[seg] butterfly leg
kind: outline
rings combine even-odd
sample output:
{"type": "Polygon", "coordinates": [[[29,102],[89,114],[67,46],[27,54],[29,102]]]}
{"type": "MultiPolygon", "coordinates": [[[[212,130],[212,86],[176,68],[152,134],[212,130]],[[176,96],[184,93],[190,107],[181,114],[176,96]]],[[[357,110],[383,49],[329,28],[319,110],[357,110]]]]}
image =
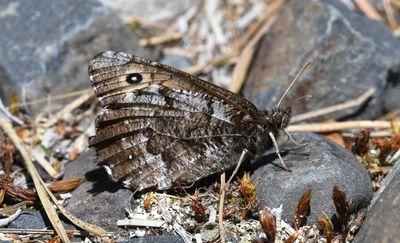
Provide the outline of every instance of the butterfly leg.
{"type": "Polygon", "coordinates": [[[290,140],[296,145],[299,146],[293,149],[297,149],[305,147],[307,144],[308,143],[305,143],[301,144],[295,141],[289,132],[285,129],[283,129],[283,130],[289,139],[290,140]]]}
{"type": "Polygon", "coordinates": [[[290,172],[292,171],[289,169],[288,168],[284,162],[280,154],[279,150],[275,137],[272,132],[268,132],[269,135],[271,139],[275,149],[275,151],[284,169],[290,172]]]}

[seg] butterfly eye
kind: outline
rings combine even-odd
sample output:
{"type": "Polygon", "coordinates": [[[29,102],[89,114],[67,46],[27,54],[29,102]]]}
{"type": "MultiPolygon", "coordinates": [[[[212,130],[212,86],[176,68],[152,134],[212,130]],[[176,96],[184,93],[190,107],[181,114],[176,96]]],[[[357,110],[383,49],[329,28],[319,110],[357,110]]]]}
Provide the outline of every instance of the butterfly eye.
{"type": "Polygon", "coordinates": [[[131,73],[133,74],[129,74],[126,78],[126,82],[131,83],[129,84],[133,84],[140,83],[141,82],[143,78],[141,74],[137,73],[131,73]]]}

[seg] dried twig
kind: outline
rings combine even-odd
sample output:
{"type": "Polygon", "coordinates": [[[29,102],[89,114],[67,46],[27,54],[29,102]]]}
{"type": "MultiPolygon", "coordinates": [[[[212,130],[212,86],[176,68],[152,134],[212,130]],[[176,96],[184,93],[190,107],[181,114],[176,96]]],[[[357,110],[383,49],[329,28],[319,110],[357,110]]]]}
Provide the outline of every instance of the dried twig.
{"type": "Polygon", "coordinates": [[[220,241],[221,243],[225,243],[226,242],[225,237],[225,231],[223,221],[223,215],[225,195],[226,192],[225,187],[225,173],[224,171],[221,175],[220,180],[221,185],[220,186],[221,189],[220,192],[219,209],[219,213],[218,217],[219,225],[220,241]]]}
{"type": "MultiPolygon", "coordinates": [[[[55,234],[55,232],[54,230],[42,229],[24,229],[6,228],[0,228],[0,233],[5,234],[24,234],[45,235],[51,235],[55,234]]],[[[68,233],[72,232],[75,236],[80,236],[81,234],[79,231],[75,230],[67,230],[67,234],[68,233]]]]}
{"type": "Polygon", "coordinates": [[[360,10],[362,12],[371,19],[381,21],[384,19],[375,9],[369,2],[368,0],[354,0],[354,2],[360,10]]]}
{"type": "Polygon", "coordinates": [[[234,177],[237,173],[241,165],[245,159],[246,154],[247,156],[248,151],[249,150],[245,149],[243,150],[236,167],[235,168],[232,174],[227,182],[225,186],[225,189],[228,190],[230,184],[234,177]]]}
{"type": "Polygon", "coordinates": [[[300,122],[309,119],[314,118],[332,113],[343,110],[348,109],[359,106],[366,102],[374,93],[374,89],[370,89],[364,93],[356,99],[339,104],[336,105],[323,108],[313,111],[298,115],[296,115],[291,118],[291,122],[294,123],[300,122]]]}
{"type": "Polygon", "coordinates": [[[344,130],[355,129],[364,129],[368,128],[373,129],[373,128],[378,129],[388,129],[392,127],[391,122],[387,121],[347,121],[345,122],[322,123],[297,124],[299,125],[291,125],[286,129],[290,132],[302,131],[305,132],[331,132],[344,130]]]}

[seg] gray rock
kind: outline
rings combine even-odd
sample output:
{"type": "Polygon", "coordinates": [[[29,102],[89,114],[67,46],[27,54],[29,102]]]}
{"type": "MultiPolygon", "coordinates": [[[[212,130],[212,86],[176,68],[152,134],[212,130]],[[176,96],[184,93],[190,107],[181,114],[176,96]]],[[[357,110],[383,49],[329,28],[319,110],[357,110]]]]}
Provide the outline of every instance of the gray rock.
{"type": "Polygon", "coordinates": [[[155,55],[146,49],[138,45],[138,40],[131,32],[127,26],[123,25],[115,13],[94,0],[62,1],[38,0],[29,1],[17,0],[15,1],[0,1],[0,81],[1,85],[0,90],[2,98],[7,100],[3,103],[8,104],[9,96],[13,93],[24,94],[27,100],[46,97],[50,91],[52,95],[89,87],[87,68],[88,61],[96,54],[107,49],[125,51],[153,59],[155,55]]]}
{"type": "Polygon", "coordinates": [[[44,210],[30,209],[28,210],[27,210],[16,219],[7,226],[8,228],[29,229],[42,229],[47,227],[51,227],[51,223],[49,222],[45,213],[44,210]]]}
{"type": "Polygon", "coordinates": [[[108,231],[111,231],[123,236],[123,235],[128,233],[121,228],[117,227],[117,220],[125,218],[125,210],[129,205],[132,192],[123,188],[109,180],[107,175],[103,168],[98,167],[93,163],[94,155],[95,155],[94,150],[90,149],[75,161],[71,162],[66,165],[64,178],[85,178],[87,181],[72,192],[72,196],[66,208],[73,214],[79,218],[89,223],[102,227],[108,231]]]}
{"type": "Polygon", "coordinates": [[[398,93],[391,93],[387,90],[399,86],[400,68],[400,41],[393,36],[391,32],[384,23],[372,20],[359,13],[351,11],[339,1],[319,0],[303,0],[299,1],[290,1],[280,14],[275,24],[262,40],[247,79],[243,93],[260,108],[276,106],[277,101],[306,60],[311,60],[312,64],[288,94],[286,101],[293,106],[294,114],[302,113],[320,108],[345,102],[356,98],[370,88],[375,88],[375,97],[364,106],[335,113],[321,118],[343,119],[350,116],[361,119],[371,119],[381,114],[386,110],[392,109],[383,100],[393,98],[392,103],[400,104],[398,93]],[[294,101],[294,99],[306,95],[312,95],[313,99],[309,100],[303,99],[294,101]]]}
{"type": "Polygon", "coordinates": [[[158,236],[148,236],[139,238],[135,238],[131,239],[128,241],[122,241],[122,242],[141,243],[155,243],[153,242],[162,243],[179,243],[184,242],[180,236],[176,235],[162,235],[158,236]]]}
{"type": "Polygon", "coordinates": [[[375,195],[373,199],[368,213],[360,229],[353,242],[356,243],[367,242],[396,242],[399,240],[400,218],[400,175],[400,162],[398,161],[383,181],[380,190],[375,195]]]}
{"type": "Polygon", "coordinates": [[[304,147],[294,149],[289,140],[279,147],[283,152],[283,159],[292,172],[286,171],[279,167],[280,163],[271,149],[270,154],[254,162],[253,164],[260,167],[256,169],[251,177],[256,184],[257,192],[257,197],[262,208],[266,206],[276,208],[283,204],[283,218],[288,222],[293,222],[294,212],[299,200],[304,193],[310,188],[312,189],[312,195],[310,209],[307,224],[315,224],[317,216],[322,217],[326,216],[330,217],[334,215],[336,211],[332,199],[332,191],[334,185],[338,186],[341,190],[345,192],[348,200],[352,201],[352,206],[355,211],[366,206],[372,195],[372,186],[367,172],[356,159],[356,158],[344,149],[321,136],[309,133],[294,133],[293,136],[296,141],[302,144],[307,143],[304,147]]]}

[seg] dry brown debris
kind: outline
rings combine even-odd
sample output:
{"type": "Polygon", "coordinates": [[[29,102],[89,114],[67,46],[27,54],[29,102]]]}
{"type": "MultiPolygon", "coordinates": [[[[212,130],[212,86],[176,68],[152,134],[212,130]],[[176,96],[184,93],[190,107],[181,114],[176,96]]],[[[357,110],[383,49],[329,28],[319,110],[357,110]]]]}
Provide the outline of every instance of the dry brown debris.
{"type": "Polygon", "coordinates": [[[7,175],[2,174],[4,175],[0,175],[0,203],[2,203],[5,197],[6,196],[7,196],[11,199],[22,201],[35,201],[36,199],[36,193],[29,189],[13,184],[13,180],[14,179],[7,175]]]}

